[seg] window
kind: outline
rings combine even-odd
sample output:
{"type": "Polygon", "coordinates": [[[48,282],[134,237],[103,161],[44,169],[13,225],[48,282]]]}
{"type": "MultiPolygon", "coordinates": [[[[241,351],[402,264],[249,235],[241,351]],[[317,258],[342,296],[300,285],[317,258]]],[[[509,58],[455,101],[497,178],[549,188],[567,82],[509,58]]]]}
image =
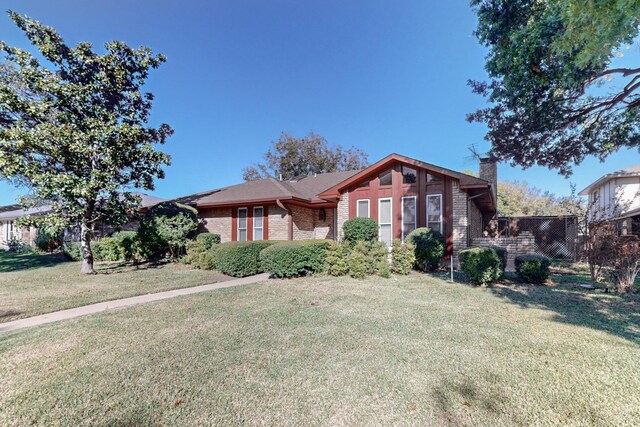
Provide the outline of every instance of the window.
{"type": "Polygon", "coordinates": [[[386,198],[384,199],[379,199],[378,213],[379,233],[379,240],[385,243],[389,247],[391,246],[393,238],[392,231],[392,198],[386,198]]]}
{"type": "Polygon", "coordinates": [[[358,188],[366,188],[370,186],[370,183],[368,179],[367,181],[365,181],[358,185],[358,188]]]}
{"type": "Polygon", "coordinates": [[[405,237],[416,228],[417,217],[416,208],[416,196],[411,196],[409,197],[402,197],[402,240],[404,241],[405,237]]]}
{"type": "Polygon", "coordinates": [[[427,173],[427,182],[429,183],[436,182],[440,182],[442,181],[442,177],[438,175],[434,175],[430,173],[427,173]]]}
{"type": "Polygon", "coordinates": [[[247,208],[238,208],[237,223],[237,241],[247,241],[247,208]]]}
{"type": "Polygon", "coordinates": [[[392,185],[392,170],[390,169],[386,171],[379,174],[379,181],[380,186],[392,185]]]}
{"type": "Polygon", "coordinates": [[[438,231],[442,233],[442,194],[434,194],[432,195],[427,195],[427,227],[438,231]]]}
{"type": "Polygon", "coordinates": [[[358,200],[357,203],[357,217],[362,218],[369,218],[370,216],[370,209],[369,202],[368,198],[363,200],[358,200]]]}
{"type": "Polygon", "coordinates": [[[261,207],[253,207],[253,240],[263,240],[264,236],[263,221],[264,208],[260,206],[261,207]]]}
{"type": "Polygon", "coordinates": [[[408,166],[402,166],[403,185],[404,184],[415,184],[417,181],[417,173],[415,169],[407,167],[408,166]]]}

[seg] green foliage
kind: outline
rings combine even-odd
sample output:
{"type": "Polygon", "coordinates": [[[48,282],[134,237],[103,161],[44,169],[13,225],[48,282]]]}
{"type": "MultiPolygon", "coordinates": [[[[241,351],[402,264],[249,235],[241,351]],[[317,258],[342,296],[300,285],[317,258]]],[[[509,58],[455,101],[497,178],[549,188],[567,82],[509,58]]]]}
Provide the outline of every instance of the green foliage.
{"type": "Polygon", "coordinates": [[[517,275],[523,282],[541,284],[545,282],[549,276],[550,273],[549,268],[551,264],[550,260],[546,256],[532,255],[525,255],[515,257],[515,266],[517,275]]]}
{"type": "Polygon", "coordinates": [[[500,181],[498,184],[497,197],[497,207],[499,215],[504,216],[514,216],[547,215],[551,216],[562,215],[569,215],[573,214],[580,204],[580,200],[569,196],[565,197],[559,197],[548,191],[543,191],[538,188],[529,186],[528,182],[512,181],[500,181]]]}
{"type": "Polygon", "coordinates": [[[358,241],[353,247],[347,257],[347,262],[349,269],[349,275],[353,278],[362,279],[374,272],[374,266],[371,261],[371,260],[367,255],[368,249],[366,243],[363,241],[358,241]]]}
{"type": "Polygon", "coordinates": [[[493,248],[496,253],[500,259],[501,263],[501,273],[499,278],[502,278],[506,269],[508,260],[508,252],[506,248],[497,246],[493,246],[493,248]]]}
{"type": "Polygon", "coordinates": [[[64,242],[62,245],[62,249],[63,253],[69,260],[74,261],[82,261],[82,257],[81,246],[80,242],[64,242]]]}
{"type": "Polygon", "coordinates": [[[39,251],[51,253],[60,247],[62,243],[62,239],[60,234],[54,233],[50,233],[44,230],[40,230],[34,242],[35,246],[39,251]]]}
{"type": "Polygon", "coordinates": [[[138,244],[137,233],[133,231],[117,232],[113,236],[104,238],[94,244],[94,252],[95,260],[100,261],[130,261],[136,258],[138,254],[138,244]]]}
{"type": "Polygon", "coordinates": [[[327,249],[329,246],[329,240],[306,240],[301,241],[289,241],[277,243],[263,250],[260,254],[260,258],[263,271],[271,273],[276,277],[283,278],[297,277],[325,271],[327,266],[327,249]]]}
{"type": "Polygon", "coordinates": [[[360,217],[348,220],[343,224],[344,240],[348,242],[358,242],[362,241],[367,242],[375,241],[378,236],[378,225],[376,221],[369,218],[358,218],[360,217]]]}
{"type": "Polygon", "coordinates": [[[431,271],[437,269],[445,252],[445,239],[438,231],[422,227],[424,228],[418,228],[413,231],[406,237],[405,241],[415,246],[415,268],[421,271],[431,271]]]}
{"type": "Polygon", "coordinates": [[[458,255],[461,268],[471,283],[483,285],[488,285],[499,279],[503,275],[502,263],[501,259],[493,248],[485,247],[472,247],[460,251],[458,255]]]}
{"type": "Polygon", "coordinates": [[[197,228],[198,222],[196,209],[189,206],[173,202],[164,202],[150,208],[141,219],[138,233],[142,253],[146,258],[153,259],[161,258],[168,252],[173,259],[180,256],[184,251],[189,236],[197,228]]]}
{"type": "Polygon", "coordinates": [[[21,239],[18,238],[14,236],[11,236],[6,243],[9,252],[19,252],[23,250],[24,245],[21,239]]]}
{"type": "Polygon", "coordinates": [[[205,233],[201,233],[196,236],[196,241],[201,243],[204,249],[209,250],[215,245],[221,243],[221,238],[219,234],[206,232],[205,233]]]}
{"type": "Polygon", "coordinates": [[[415,252],[417,248],[412,243],[406,242],[404,244],[399,240],[394,240],[392,244],[392,249],[391,253],[392,257],[392,271],[397,274],[408,275],[416,262],[415,252]]]}
{"type": "Polygon", "coordinates": [[[263,271],[260,259],[260,252],[264,249],[274,244],[276,242],[268,241],[254,241],[252,242],[230,242],[219,244],[215,249],[215,253],[217,268],[225,274],[235,277],[244,277],[264,272],[263,271]]]}
{"type": "Polygon", "coordinates": [[[154,190],[154,178],[164,178],[163,167],[171,162],[169,156],[154,149],[155,144],[163,144],[173,131],[166,123],[155,128],[148,125],[154,95],[141,91],[150,71],[166,61],[163,55],[153,56],[148,48],[132,49],[122,42],[112,41],[104,45],[104,54],[98,55],[89,43],[84,42],[70,48],[55,30],[25,16],[9,11],[9,16],[38,50],[37,56],[0,41],[3,65],[0,71],[0,176],[29,187],[34,196],[21,202],[26,208],[45,201],[51,206],[51,213],[28,219],[39,228],[56,233],[69,226],[80,225],[82,241],[87,244],[82,271],[93,272],[90,244],[93,224],[100,222],[116,225],[127,223],[129,213],[139,207],[139,197],[123,188],[154,190]]]}
{"type": "Polygon", "coordinates": [[[347,262],[347,256],[349,255],[350,249],[348,245],[342,244],[332,241],[329,245],[327,251],[327,271],[330,276],[346,276],[349,272],[349,266],[347,262]]]}
{"type": "Polygon", "coordinates": [[[271,176],[280,177],[286,180],[309,176],[314,174],[341,171],[357,170],[365,168],[368,164],[367,156],[363,151],[353,147],[345,149],[341,146],[329,147],[325,138],[312,132],[304,137],[298,138],[283,132],[280,136],[279,140],[272,143],[272,148],[264,154],[265,163],[245,168],[243,172],[243,178],[247,181],[267,178],[271,176]]]}
{"type": "Polygon", "coordinates": [[[638,147],[640,139],[639,85],[640,69],[617,59],[622,56],[624,48],[631,45],[639,30],[640,2],[627,0],[593,1],[555,0],[471,0],[478,17],[477,37],[489,50],[485,65],[491,82],[470,82],[474,92],[483,95],[492,105],[467,116],[469,120],[487,124],[489,129],[485,138],[492,143],[491,153],[498,159],[528,167],[535,164],[558,169],[564,174],[570,174],[574,164],[579,164],[586,156],[593,155],[601,159],[623,147],[638,147]]]}

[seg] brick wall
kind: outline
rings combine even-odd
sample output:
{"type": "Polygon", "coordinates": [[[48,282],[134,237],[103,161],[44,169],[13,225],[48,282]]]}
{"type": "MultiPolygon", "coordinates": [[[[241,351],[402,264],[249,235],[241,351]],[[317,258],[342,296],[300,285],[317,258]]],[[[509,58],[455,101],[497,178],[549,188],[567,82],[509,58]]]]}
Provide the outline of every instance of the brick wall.
{"type": "Polygon", "coordinates": [[[287,212],[278,206],[268,206],[268,240],[288,240],[289,220],[287,212]]]}
{"type": "Polygon", "coordinates": [[[472,239],[472,246],[490,247],[495,246],[502,247],[507,250],[507,262],[506,271],[515,271],[515,256],[537,254],[537,248],[533,234],[527,231],[525,231],[520,233],[517,237],[505,237],[495,238],[485,237],[472,239]]]}
{"type": "Polygon", "coordinates": [[[469,205],[469,223],[470,225],[469,230],[471,238],[483,237],[483,219],[482,214],[476,204],[472,201],[469,205]]]}
{"type": "Polygon", "coordinates": [[[452,181],[452,222],[452,237],[454,253],[454,262],[457,268],[459,265],[457,257],[458,251],[467,247],[468,241],[468,215],[467,211],[468,207],[468,197],[466,192],[460,190],[458,181],[452,181]]]}
{"type": "Polygon", "coordinates": [[[338,240],[343,240],[343,232],[342,227],[344,223],[349,219],[349,193],[345,191],[342,195],[342,199],[338,202],[337,211],[337,230],[338,240]]]}
{"type": "Polygon", "coordinates": [[[291,205],[290,209],[293,219],[293,240],[300,240],[313,239],[315,238],[314,217],[314,209],[291,205]]]}
{"type": "Polygon", "coordinates": [[[208,208],[204,209],[200,209],[199,214],[204,221],[204,227],[208,232],[220,234],[222,243],[231,241],[232,223],[232,215],[231,208],[208,208]]]}

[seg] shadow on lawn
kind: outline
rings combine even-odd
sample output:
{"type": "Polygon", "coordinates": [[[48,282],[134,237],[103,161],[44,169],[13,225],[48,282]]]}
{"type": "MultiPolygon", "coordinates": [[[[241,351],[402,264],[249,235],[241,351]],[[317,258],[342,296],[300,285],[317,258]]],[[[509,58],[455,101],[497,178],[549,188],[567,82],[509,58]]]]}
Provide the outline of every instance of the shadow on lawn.
{"type": "Polygon", "coordinates": [[[501,284],[490,289],[493,293],[524,308],[532,307],[545,309],[555,312],[554,320],[556,321],[603,331],[626,339],[640,346],[640,296],[636,295],[619,296],[614,294],[594,293],[575,288],[570,285],[553,287],[518,284],[507,286],[501,284]]]}
{"type": "Polygon", "coordinates": [[[45,267],[50,267],[68,261],[64,255],[60,254],[44,254],[27,253],[5,252],[0,252],[0,273],[5,272],[10,272],[45,267]]]}

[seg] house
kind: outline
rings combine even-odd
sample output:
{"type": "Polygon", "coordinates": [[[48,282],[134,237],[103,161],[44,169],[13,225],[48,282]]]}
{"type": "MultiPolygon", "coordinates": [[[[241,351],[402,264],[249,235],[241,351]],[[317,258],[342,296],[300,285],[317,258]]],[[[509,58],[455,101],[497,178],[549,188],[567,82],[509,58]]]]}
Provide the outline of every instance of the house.
{"type": "Polygon", "coordinates": [[[583,196],[588,196],[589,218],[593,220],[608,220],[615,221],[621,234],[631,234],[640,235],[640,165],[634,165],[603,176],[578,193],[583,196]]]}
{"type": "Polygon", "coordinates": [[[388,245],[395,239],[404,239],[414,228],[427,226],[442,232],[446,239],[448,255],[468,246],[472,238],[481,237],[485,225],[496,215],[496,200],[497,168],[495,160],[481,159],[479,178],[397,154],[392,154],[363,170],[320,174],[283,182],[272,178],[253,181],[183,197],[175,200],[194,206],[203,220],[205,230],[220,234],[222,242],[260,240],[341,239],[343,222],[356,217],[369,217],[379,222],[379,239],[388,245]]]}
{"type": "MultiPolygon", "coordinates": [[[[16,222],[19,217],[44,215],[51,210],[50,206],[46,205],[25,210],[19,205],[0,206],[0,249],[7,249],[7,244],[10,240],[15,239],[20,240],[24,245],[33,246],[38,233],[37,227],[19,227],[16,222]]],[[[143,193],[135,193],[140,197],[141,201],[139,213],[143,213],[147,209],[165,200],[143,193]]],[[[97,224],[94,234],[94,238],[98,238],[109,235],[116,231],[113,227],[105,224],[97,224]]],[[[66,230],[64,234],[64,241],[79,241],[79,231],[73,227],[66,230]]],[[[137,229],[138,224],[136,220],[132,218],[132,221],[120,227],[119,230],[132,230],[137,229]]]]}

